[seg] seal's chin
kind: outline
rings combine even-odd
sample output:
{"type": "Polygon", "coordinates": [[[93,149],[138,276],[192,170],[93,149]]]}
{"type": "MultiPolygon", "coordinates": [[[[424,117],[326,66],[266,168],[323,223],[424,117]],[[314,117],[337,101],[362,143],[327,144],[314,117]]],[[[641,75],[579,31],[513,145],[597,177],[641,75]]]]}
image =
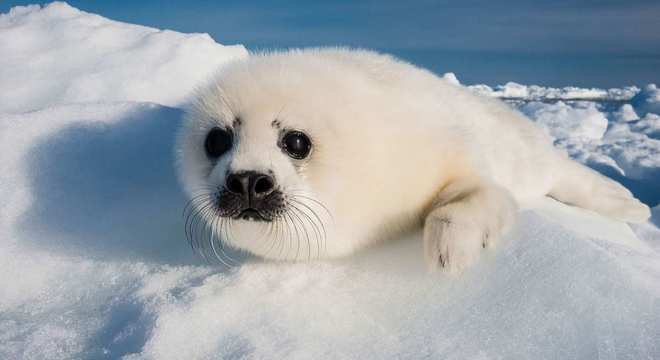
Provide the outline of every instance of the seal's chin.
{"type": "Polygon", "coordinates": [[[234,217],[235,219],[253,221],[258,221],[269,222],[273,220],[262,215],[258,210],[251,208],[247,208],[243,210],[240,213],[234,217]]]}

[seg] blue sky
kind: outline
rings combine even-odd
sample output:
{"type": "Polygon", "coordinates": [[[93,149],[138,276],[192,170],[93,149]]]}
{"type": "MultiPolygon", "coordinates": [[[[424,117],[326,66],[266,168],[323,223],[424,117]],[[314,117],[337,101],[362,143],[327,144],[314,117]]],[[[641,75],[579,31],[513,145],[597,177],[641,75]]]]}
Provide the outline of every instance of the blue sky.
{"type": "MultiPolygon", "coordinates": [[[[117,20],[186,32],[207,32],[217,41],[224,44],[242,43],[252,50],[289,47],[333,45],[344,45],[369,48],[389,52],[438,72],[454,71],[462,82],[496,84],[511,81],[557,86],[573,85],[609,87],[660,81],[660,1],[638,0],[616,1],[518,0],[408,1],[242,1],[70,0],[72,6],[117,20]]],[[[14,5],[36,1],[0,1],[0,11],[4,12],[14,5]]]]}

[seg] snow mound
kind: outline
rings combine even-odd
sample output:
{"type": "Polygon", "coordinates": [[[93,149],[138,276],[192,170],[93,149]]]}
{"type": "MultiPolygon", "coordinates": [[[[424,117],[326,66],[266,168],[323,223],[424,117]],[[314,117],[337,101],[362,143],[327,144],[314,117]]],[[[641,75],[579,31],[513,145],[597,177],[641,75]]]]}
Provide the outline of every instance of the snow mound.
{"type": "Polygon", "coordinates": [[[22,112],[34,110],[57,104],[82,102],[149,101],[171,106],[178,105],[196,84],[223,63],[247,56],[247,50],[242,46],[220,46],[208,34],[186,34],[134,25],[124,24],[78,10],[65,3],[55,2],[41,8],[36,5],[14,8],[8,13],[0,16],[0,83],[0,112],[22,112]]]}
{"type": "Polygon", "coordinates": [[[397,357],[462,358],[624,358],[653,357],[658,355],[656,336],[660,333],[660,314],[655,308],[659,294],[642,290],[649,284],[657,284],[659,271],[653,253],[631,235],[621,235],[615,243],[599,238],[581,237],[536,213],[521,213],[521,224],[495,256],[488,257],[463,278],[426,274],[420,261],[421,239],[413,237],[344,263],[285,265],[260,263],[245,265],[231,276],[218,275],[207,278],[206,282],[171,303],[157,305],[156,330],[144,346],[144,354],[157,358],[209,357],[234,358],[248,355],[258,358],[393,358],[397,357]],[[181,334],[216,334],[212,339],[181,334]],[[208,314],[223,314],[215,318],[208,314]]]}
{"type": "MultiPolygon", "coordinates": [[[[496,251],[486,252],[481,262],[461,276],[425,273],[420,234],[379,246],[344,260],[295,264],[267,262],[232,253],[239,265],[229,268],[203,262],[185,244],[181,211],[187,202],[174,177],[172,145],[183,113],[173,105],[182,102],[195,81],[221,64],[245,55],[242,46],[231,50],[202,35],[187,35],[119,23],[79,11],[61,2],[45,6],[17,7],[0,17],[0,50],[9,57],[0,58],[0,86],[4,92],[14,86],[18,92],[0,100],[0,346],[0,359],[128,358],[133,359],[288,358],[574,358],[635,359],[660,357],[660,207],[654,207],[651,221],[633,228],[545,198],[521,211],[517,224],[496,251]]],[[[564,101],[556,103],[511,103],[529,113],[575,157],[596,167],[606,164],[635,191],[657,191],[657,145],[658,116],[646,113],[639,120],[613,114],[631,112],[620,105],[564,101]]]]}
{"type": "MultiPolygon", "coordinates": [[[[475,93],[483,96],[501,98],[511,100],[542,101],[574,100],[609,101],[628,101],[640,93],[640,89],[635,86],[630,86],[622,88],[601,89],[597,88],[580,88],[571,86],[562,88],[547,87],[536,85],[525,85],[514,82],[507,82],[506,84],[493,87],[483,84],[469,85],[466,87],[475,93]]],[[[454,73],[445,73],[444,78],[455,84],[461,84],[454,73]]],[[[650,94],[656,90],[654,84],[650,84],[642,93],[646,92],[650,94]]]]}
{"type": "Polygon", "coordinates": [[[450,72],[451,73],[445,73],[442,78],[446,81],[454,85],[461,85],[455,74],[450,72]]]}
{"type": "Polygon", "coordinates": [[[524,85],[513,82],[509,82],[504,85],[499,85],[494,88],[484,84],[472,85],[467,87],[475,92],[484,96],[512,99],[537,100],[607,100],[624,101],[629,100],[639,92],[639,88],[632,86],[631,87],[607,89],[589,88],[589,89],[573,87],[558,88],[546,87],[535,85],[524,85]]]}
{"type": "Polygon", "coordinates": [[[532,118],[550,135],[556,139],[574,138],[591,139],[601,139],[607,130],[608,124],[607,118],[597,109],[595,104],[591,102],[582,102],[574,106],[570,106],[561,101],[552,104],[548,104],[540,102],[531,102],[520,107],[520,110],[528,116],[532,118]]]}
{"type": "Polygon", "coordinates": [[[648,113],[653,113],[660,114],[660,91],[655,84],[650,84],[645,87],[631,99],[632,105],[638,110],[639,114],[644,115],[648,113]]]}
{"type": "Polygon", "coordinates": [[[614,120],[621,122],[627,122],[632,121],[639,120],[639,117],[631,104],[623,104],[620,109],[613,113],[614,120]]]}

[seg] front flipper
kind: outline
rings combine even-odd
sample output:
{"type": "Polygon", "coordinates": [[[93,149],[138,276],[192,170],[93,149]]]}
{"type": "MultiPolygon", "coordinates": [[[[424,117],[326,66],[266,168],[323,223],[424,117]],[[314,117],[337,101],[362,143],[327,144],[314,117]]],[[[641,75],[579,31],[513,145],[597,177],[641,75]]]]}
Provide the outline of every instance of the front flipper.
{"type": "Polygon", "coordinates": [[[513,222],[516,209],[516,204],[510,193],[506,189],[491,183],[456,181],[443,189],[438,195],[431,210],[425,218],[424,229],[424,250],[427,264],[430,270],[441,269],[451,272],[460,272],[475,262],[484,248],[493,246],[513,222]]]}

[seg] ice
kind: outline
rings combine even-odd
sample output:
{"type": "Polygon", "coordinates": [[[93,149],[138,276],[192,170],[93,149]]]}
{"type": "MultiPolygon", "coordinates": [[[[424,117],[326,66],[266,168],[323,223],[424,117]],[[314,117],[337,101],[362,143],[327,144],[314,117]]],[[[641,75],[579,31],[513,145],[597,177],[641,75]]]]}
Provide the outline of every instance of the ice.
{"type": "Polygon", "coordinates": [[[455,85],[461,85],[455,74],[450,72],[451,73],[446,73],[443,75],[443,79],[448,82],[455,85]]]}
{"type": "MultiPolygon", "coordinates": [[[[208,263],[194,255],[184,240],[182,212],[186,200],[175,179],[172,147],[187,92],[219,65],[245,55],[245,48],[218,45],[206,35],[176,33],[111,21],[58,2],[45,6],[16,7],[0,17],[0,87],[5,95],[0,99],[0,359],[126,358],[131,359],[301,358],[645,359],[660,358],[660,173],[659,116],[648,108],[653,92],[648,87],[629,93],[627,89],[590,91],[601,98],[577,101],[561,98],[561,94],[586,93],[569,89],[545,90],[547,97],[535,98],[542,87],[506,84],[499,90],[511,105],[529,115],[575,158],[621,181],[654,209],[651,221],[631,227],[545,198],[524,206],[512,231],[495,251],[486,252],[481,262],[461,276],[425,272],[419,233],[337,261],[294,264],[266,262],[233,252],[240,265],[230,268],[208,263]],[[510,98],[516,90],[527,98],[510,98]]],[[[446,80],[460,87],[456,76],[445,75],[446,80]]]]}
{"type": "Polygon", "coordinates": [[[623,104],[618,111],[613,113],[613,117],[615,121],[624,122],[639,120],[639,117],[631,104],[623,104]]]}
{"type": "Polygon", "coordinates": [[[630,127],[634,130],[645,134],[649,137],[660,141],[660,116],[652,113],[647,113],[642,119],[633,123],[630,127]]]}
{"type": "Polygon", "coordinates": [[[643,239],[652,247],[657,251],[660,251],[660,205],[659,205],[651,209],[652,214],[651,219],[648,223],[636,225],[633,228],[633,229],[639,238],[643,239]]]}
{"type": "MultiPolygon", "coordinates": [[[[660,98],[655,84],[649,84],[642,90],[635,86],[628,86],[621,88],[602,89],[596,88],[582,88],[570,86],[562,88],[547,87],[536,85],[526,85],[513,82],[507,82],[506,84],[493,87],[483,84],[466,85],[466,87],[475,93],[483,96],[501,98],[508,100],[541,101],[543,102],[563,100],[564,101],[611,101],[616,102],[631,101],[635,104],[640,104],[647,103],[657,104],[660,98]]],[[[450,82],[459,85],[460,81],[455,73],[449,72],[443,75],[444,79],[450,82]]],[[[625,111],[629,113],[631,109],[626,108],[625,111]]],[[[657,106],[653,108],[657,110],[657,106]]]]}
{"type": "Polygon", "coordinates": [[[528,87],[524,85],[513,82],[507,82],[504,86],[498,87],[498,92],[499,92],[498,96],[502,97],[517,98],[525,98],[529,96],[528,87]]]}
{"type": "Polygon", "coordinates": [[[0,112],[21,112],[39,109],[57,104],[81,102],[148,101],[172,106],[180,104],[193,86],[223,63],[247,56],[247,50],[242,46],[219,46],[208,34],[186,34],[111,21],[100,16],[79,11],[65,3],[54,2],[40,10],[38,6],[16,7],[0,17],[0,91],[0,112]]]}
{"type": "MultiPolygon", "coordinates": [[[[467,87],[474,92],[484,96],[511,99],[520,99],[533,101],[548,100],[598,100],[621,101],[628,101],[640,92],[640,89],[634,86],[630,86],[622,88],[605,89],[569,87],[559,88],[546,87],[535,85],[524,85],[513,82],[509,82],[503,85],[499,85],[494,88],[483,84],[470,85],[467,87]]],[[[650,86],[656,87],[652,83],[650,86]]]]}
{"type": "Polygon", "coordinates": [[[601,139],[607,130],[608,122],[607,118],[598,110],[593,102],[581,102],[571,106],[561,101],[552,104],[548,104],[540,102],[530,102],[520,107],[521,111],[533,119],[550,135],[556,139],[574,138],[583,139],[601,139]]]}
{"type": "Polygon", "coordinates": [[[513,105],[539,125],[554,138],[557,146],[566,150],[572,157],[626,185],[638,198],[653,206],[660,203],[660,119],[658,115],[648,112],[641,120],[629,104],[625,104],[616,109],[616,102],[572,101],[562,101],[550,102],[509,100],[513,105]]]}
{"type": "Polygon", "coordinates": [[[653,113],[660,114],[660,91],[655,84],[649,84],[645,87],[631,99],[632,104],[637,110],[640,115],[644,115],[648,113],[653,113]]]}

